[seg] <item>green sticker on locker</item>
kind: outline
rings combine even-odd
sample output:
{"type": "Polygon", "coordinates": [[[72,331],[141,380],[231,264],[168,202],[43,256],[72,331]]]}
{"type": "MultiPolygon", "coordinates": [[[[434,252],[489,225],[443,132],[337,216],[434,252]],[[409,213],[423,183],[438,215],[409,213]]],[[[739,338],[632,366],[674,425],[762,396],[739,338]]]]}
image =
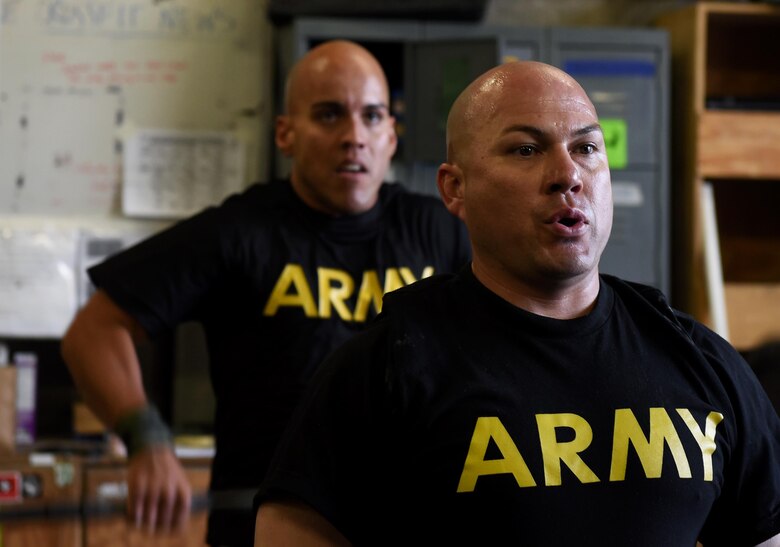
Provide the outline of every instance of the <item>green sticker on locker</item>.
{"type": "Polygon", "coordinates": [[[627,152],[627,125],[625,119],[609,118],[603,118],[599,121],[603,130],[608,157],[608,163],[610,168],[622,169],[626,167],[628,161],[627,152]]]}

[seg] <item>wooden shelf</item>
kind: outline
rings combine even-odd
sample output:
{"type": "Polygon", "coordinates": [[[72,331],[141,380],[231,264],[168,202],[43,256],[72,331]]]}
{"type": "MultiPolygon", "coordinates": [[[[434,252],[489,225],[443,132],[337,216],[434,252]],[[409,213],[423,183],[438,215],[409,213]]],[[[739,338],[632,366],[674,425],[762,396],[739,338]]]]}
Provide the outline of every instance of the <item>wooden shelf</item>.
{"type": "Polygon", "coordinates": [[[83,543],[83,532],[79,513],[82,477],[80,462],[77,458],[66,456],[54,457],[48,462],[38,460],[33,463],[29,453],[13,453],[0,456],[0,472],[6,476],[10,473],[18,473],[23,483],[29,481],[27,488],[18,483],[20,497],[16,499],[5,498],[0,504],[0,545],[7,547],[50,546],[55,547],[81,547],[83,543]]]}
{"type": "Polygon", "coordinates": [[[780,179],[780,112],[706,111],[699,116],[697,139],[702,144],[698,148],[697,162],[699,177],[706,178],[780,179]]]}
{"type": "Polygon", "coordinates": [[[705,237],[702,218],[702,186],[705,181],[713,183],[728,323],[729,339],[739,350],[748,350],[770,338],[780,338],[780,229],[776,220],[776,204],[780,202],[780,65],[777,61],[777,45],[780,34],[780,5],[727,2],[698,2],[687,7],[664,14],[657,23],[669,31],[671,44],[673,104],[672,124],[673,262],[672,300],[675,306],[688,312],[709,326],[714,327],[705,271],[705,237]]]}
{"type": "Polygon", "coordinates": [[[85,458],[73,456],[52,456],[47,463],[31,463],[31,454],[17,453],[0,457],[0,470],[7,476],[11,471],[25,477],[38,478],[39,492],[33,495],[0,502],[0,547],[50,546],[55,547],[183,547],[205,546],[207,522],[207,499],[210,477],[210,459],[183,459],[184,468],[193,490],[193,510],[186,529],[180,532],[153,536],[129,526],[125,516],[124,501],[126,493],[126,462],[122,460],[85,458]]]}
{"type": "Polygon", "coordinates": [[[780,320],[780,284],[754,283],[732,283],[725,283],[726,306],[729,313],[728,321],[730,337],[733,343],[744,349],[752,348],[777,337],[780,320]]]}
{"type": "MultiPolygon", "coordinates": [[[[147,533],[129,526],[123,513],[124,501],[114,499],[115,495],[126,482],[126,470],[124,464],[114,464],[90,465],[84,470],[84,503],[88,514],[84,525],[85,547],[186,547],[205,546],[207,515],[205,504],[198,509],[194,509],[186,529],[178,533],[151,536],[147,533]]],[[[185,464],[185,472],[192,487],[194,498],[205,499],[209,488],[210,472],[209,463],[185,464]]]]}

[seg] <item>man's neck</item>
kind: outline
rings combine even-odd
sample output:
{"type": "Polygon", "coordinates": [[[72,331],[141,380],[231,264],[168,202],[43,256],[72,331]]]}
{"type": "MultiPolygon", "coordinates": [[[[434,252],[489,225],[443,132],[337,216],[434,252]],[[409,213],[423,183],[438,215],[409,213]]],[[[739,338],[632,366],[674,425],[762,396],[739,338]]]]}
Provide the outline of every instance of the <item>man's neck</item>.
{"type": "Polygon", "coordinates": [[[597,270],[569,280],[550,282],[541,282],[529,281],[509,276],[503,277],[496,275],[475,261],[472,265],[472,270],[476,278],[487,288],[514,306],[535,314],[556,319],[571,319],[587,315],[593,309],[598,295],[600,283],[597,270]]]}

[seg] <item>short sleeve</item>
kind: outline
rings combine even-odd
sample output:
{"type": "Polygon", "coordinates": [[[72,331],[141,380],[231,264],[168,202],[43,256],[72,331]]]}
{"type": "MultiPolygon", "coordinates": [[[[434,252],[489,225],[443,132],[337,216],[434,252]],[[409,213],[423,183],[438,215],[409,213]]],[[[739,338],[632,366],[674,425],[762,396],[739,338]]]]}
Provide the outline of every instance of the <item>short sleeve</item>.
{"type": "Polygon", "coordinates": [[[700,325],[694,339],[720,377],[731,401],[737,433],[731,444],[724,470],[724,481],[721,493],[714,505],[701,536],[703,542],[707,547],[720,546],[755,545],[780,533],[780,420],[768,396],[749,365],[731,345],[700,325]]]}

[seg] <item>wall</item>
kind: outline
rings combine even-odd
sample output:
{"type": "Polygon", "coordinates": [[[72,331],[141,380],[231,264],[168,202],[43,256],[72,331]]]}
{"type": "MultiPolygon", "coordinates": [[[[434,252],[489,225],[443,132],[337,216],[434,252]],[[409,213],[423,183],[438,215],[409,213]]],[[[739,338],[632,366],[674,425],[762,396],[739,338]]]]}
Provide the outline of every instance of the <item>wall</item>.
{"type": "Polygon", "coordinates": [[[2,0],[0,15],[0,335],[57,336],[83,296],[83,266],[99,258],[100,253],[87,256],[85,238],[111,238],[115,243],[128,244],[254,181],[267,179],[272,81],[271,27],[265,16],[265,1],[254,0],[2,0]]]}

